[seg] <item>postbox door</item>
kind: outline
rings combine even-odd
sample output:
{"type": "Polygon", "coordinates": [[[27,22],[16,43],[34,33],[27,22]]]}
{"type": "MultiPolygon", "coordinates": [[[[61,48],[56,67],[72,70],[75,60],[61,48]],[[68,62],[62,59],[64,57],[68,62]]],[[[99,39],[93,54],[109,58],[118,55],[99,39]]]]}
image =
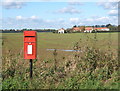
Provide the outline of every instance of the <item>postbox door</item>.
{"type": "Polygon", "coordinates": [[[24,45],[24,59],[36,59],[36,43],[35,42],[31,43],[25,42],[24,45]]]}

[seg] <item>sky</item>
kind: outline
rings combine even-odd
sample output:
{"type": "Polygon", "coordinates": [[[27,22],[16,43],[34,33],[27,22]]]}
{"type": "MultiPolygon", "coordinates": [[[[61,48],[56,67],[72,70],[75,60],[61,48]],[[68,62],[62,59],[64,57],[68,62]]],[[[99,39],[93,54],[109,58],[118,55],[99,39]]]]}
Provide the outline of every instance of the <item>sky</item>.
{"type": "Polygon", "coordinates": [[[91,25],[105,25],[110,23],[110,24],[114,25],[118,25],[118,2],[80,2],[76,1],[70,2],[52,2],[48,1],[44,2],[18,2],[14,0],[6,0],[1,4],[2,8],[0,10],[2,16],[0,17],[0,21],[2,21],[0,25],[0,29],[21,29],[25,28],[30,29],[48,29],[70,28],[74,26],[75,25],[79,26],[86,25],[84,26],[91,25]]]}

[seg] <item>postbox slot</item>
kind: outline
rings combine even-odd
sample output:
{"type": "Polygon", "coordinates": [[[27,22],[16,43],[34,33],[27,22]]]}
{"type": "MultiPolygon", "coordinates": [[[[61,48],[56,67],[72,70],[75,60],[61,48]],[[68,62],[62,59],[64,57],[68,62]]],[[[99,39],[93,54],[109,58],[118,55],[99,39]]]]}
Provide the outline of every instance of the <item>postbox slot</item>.
{"type": "Polygon", "coordinates": [[[36,37],[34,36],[24,36],[27,37],[36,37]]]}

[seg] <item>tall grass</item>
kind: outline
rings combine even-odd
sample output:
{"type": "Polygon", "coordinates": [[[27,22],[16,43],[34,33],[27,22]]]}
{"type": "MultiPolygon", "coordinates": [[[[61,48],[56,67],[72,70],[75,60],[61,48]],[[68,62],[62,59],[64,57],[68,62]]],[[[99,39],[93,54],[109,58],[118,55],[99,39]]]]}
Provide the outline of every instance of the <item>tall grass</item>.
{"type": "Polygon", "coordinates": [[[86,36],[86,42],[81,39],[80,39],[73,45],[73,49],[76,50],[81,50],[75,52],[67,57],[62,57],[64,61],[62,61],[58,59],[59,55],[56,49],[53,53],[54,60],[44,60],[38,61],[40,60],[34,60],[33,67],[33,79],[29,79],[29,61],[27,60],[23,60],[22,57],[23,54],[21,52],[17,54],[13,54],[12,55],[11,50],[7,50],[7,55],[3,56],[2,58],[3,62],[2,75],[2,79],[3,83],[2,88],[5,89],[119,89],[119,77],[118,73],[119,69],[118,60],[118,54],[117,49],[115,53],[111,50],[110,49],[110,42],[108,42],[109,47],[108,49],[110,50],[104,50],[104,51],[99,48],[95,47],[97,46],[97,35],[95,32],[94,39],[91,39],[87,33],[86,36]],[[88,45],[87,42],[91,42],[91,43],[96,46],[92,46],[88,45]],[[87,44],[82,47],[82,43],[87,44]]]}

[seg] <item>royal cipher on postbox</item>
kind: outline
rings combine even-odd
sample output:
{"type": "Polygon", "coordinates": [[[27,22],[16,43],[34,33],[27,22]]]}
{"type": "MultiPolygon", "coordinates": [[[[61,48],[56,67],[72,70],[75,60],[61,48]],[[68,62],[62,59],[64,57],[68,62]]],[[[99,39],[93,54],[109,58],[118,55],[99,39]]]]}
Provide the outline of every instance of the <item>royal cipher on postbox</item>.
{"type": "Polygon", "coordinates": [[[36,31],[24,31],[24,59],[36,59],[36,51],[37,47],[36,49],[37,45],[36,47],[36,39],[37,41],[36,37],[37,37],[36,31]]]}

